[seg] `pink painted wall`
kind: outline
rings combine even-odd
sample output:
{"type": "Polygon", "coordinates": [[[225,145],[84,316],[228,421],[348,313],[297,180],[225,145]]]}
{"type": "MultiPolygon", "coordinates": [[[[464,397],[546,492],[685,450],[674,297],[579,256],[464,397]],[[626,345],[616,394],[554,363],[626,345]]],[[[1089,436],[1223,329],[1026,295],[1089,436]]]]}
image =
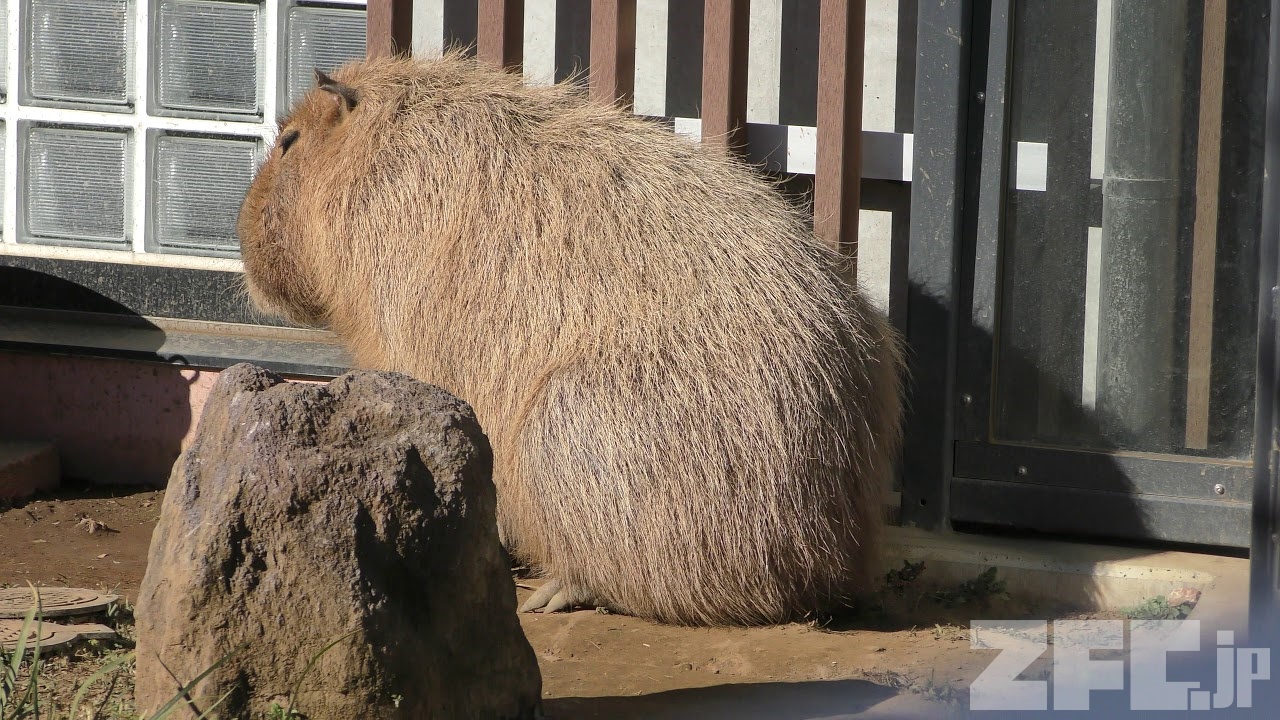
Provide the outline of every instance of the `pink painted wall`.
{"type": "Polygon", "coordinates": [[[34,354],[0,352],[0,436],[13,439],[47,440],[56,443],[65,476],[106,484],[143,484],[164,486],[175,461],[192,439],[201,410],[218,377],[218,372],[154,363],[34,354]]]}

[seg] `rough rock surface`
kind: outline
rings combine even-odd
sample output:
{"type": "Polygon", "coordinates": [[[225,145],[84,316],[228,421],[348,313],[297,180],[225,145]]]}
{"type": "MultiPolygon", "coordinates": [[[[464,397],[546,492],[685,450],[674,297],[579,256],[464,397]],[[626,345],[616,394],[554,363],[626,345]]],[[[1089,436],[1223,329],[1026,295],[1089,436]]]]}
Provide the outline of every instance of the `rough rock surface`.
{"type": "Polygon", "coordinates": [[[223,373],[204,410],[194,442],[175,465],[150,548],[149,562],[136,607],[138,709],[149,713],[176,694],[179,679],[188,683],[229,652],[242,648],[191,692],[201,710],[229,691],[219,717],[264,718],[274,700],[283,707],[311,658],[331,641],[351,633],[318,659],[297,690],[295,707],[312,720],[364,718],[530,718],[540,715],[541,678],[534,654],[519,625],[509,565],[497,534],[491,448],[468,405],[437,388],[394,373],[353,372],[324,385],[289,383],[261,368],[241,363],[223,373]]]}

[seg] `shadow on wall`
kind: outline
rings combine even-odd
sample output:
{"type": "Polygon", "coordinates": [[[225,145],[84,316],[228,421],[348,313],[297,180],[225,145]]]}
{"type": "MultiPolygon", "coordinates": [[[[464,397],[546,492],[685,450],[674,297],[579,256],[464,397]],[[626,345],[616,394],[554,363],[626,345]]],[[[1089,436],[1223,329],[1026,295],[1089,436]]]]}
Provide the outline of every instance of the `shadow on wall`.
{"type": "MultiPolygon", "coordinates": [[[[192,406],[210,391],[217,374],[167,363],[95,358],[60,351],[50,322],[18,313],[0,315],[0,437],[55,442],[65,476],[98,484],[141,484],[162,486],[193,430],[192,406]]],[[[162,347],[165,333],[119,303],[79,284],[26,268],[0,267],[0,305],[21,305],[20,297],[59,297],[64,307],[92,308],[104,322],[84,326],[100,338],[100,346],[110,347],[121,323],[129,326],[129,350],[141,357],[162,347]]]]}
{"type": "MultiPolygon", "coordinates": [[[[1106,451],[1115,447],[1103,436],[1104,419],[1072,402],[1058,379],[1041,369],[1025,352],[1005,346],[998,355],[999,375],[1007,371],[1016,378],[1037,378],[1036,388],[1012,387],[1007,392],[1039,392],[1036,402],[1051,403],[1064,426],[1075,428],[1082,443],[1095,450],[1084,473],[1077,474],[1070,468],[1053,468],[1049,478],[1019,475],[1019,459],[999,454],[1000,445],[989,445],[988,402],[972,366],[995,356],[992,334],[973,325],[967,308],[960,313],[957,349],[958,380],[953,387],[946,384],[949,309],[914,282],[907,289],[907,311],[913,337],[908,359],[911,376],[907,392],[906,442],[903,457],[902,514],[907,521],[943,513],[953,529],[1021,538],[1135,546],[1150,533],[1150,520],[1135,498],[1135,486],[1106,451]],[[978,439],[988,448],[996,448],[980,466],[957,453],[955,467],[942,463],[946,446],[959,447],[978,439]],[[973,403],[954,402],[956,417],[945,411],[947,393],[972,394],[973,403]],[[974,522],[959,522],[957,518],[982,519],[974,522]]],[[[1081,598],[1102,599],[1107,595],[1088,567],[1080,567],[1081,598]]],[[[1031,464],[1037,471],[1048,469],[1031,464]]]]}

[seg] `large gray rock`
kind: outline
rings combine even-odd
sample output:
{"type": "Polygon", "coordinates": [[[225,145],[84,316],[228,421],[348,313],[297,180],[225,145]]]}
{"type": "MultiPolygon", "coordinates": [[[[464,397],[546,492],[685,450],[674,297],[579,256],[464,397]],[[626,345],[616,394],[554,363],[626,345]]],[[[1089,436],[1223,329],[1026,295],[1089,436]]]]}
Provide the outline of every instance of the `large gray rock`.
{"type": "Polygon", "coordinates": [[[310,659],[330,641],[351,634],[318,659],[296,694],[296,707],[312,720],[367,718],[531,718],[540,714],[541,677],[533,652],[518,623],[510,567],[497,535],[490,447],[469,406],[439,389],[398,374],[365,372],[346,374],[326,386],[287,382],[260,368],[242,364],[223,372],[204,410],[194,442],[175,465],[150,549],[149,564],[136,607],[138,710],[150,713],[176,693],[179,681],[188,682],[242,644],[246,647],[197,686],[193,696],[201,710],[229,691],[219,717],[263,718],[274,700],[283,705],[310,659]]]}

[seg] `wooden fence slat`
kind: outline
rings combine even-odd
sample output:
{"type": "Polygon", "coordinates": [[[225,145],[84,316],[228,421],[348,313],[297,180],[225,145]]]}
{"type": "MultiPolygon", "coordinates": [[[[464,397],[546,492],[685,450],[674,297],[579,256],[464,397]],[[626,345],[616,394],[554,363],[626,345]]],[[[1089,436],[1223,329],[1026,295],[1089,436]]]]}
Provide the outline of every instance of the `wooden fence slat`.
{"type": "Polygon", "coordinates": [[[1227,33],[1227,0],[1205,0],[1201,66],[1199,132],[1197,152],[1196,210],[1193,234],[1185,437],[1185,447],[1205,450],[1209,443],[1211,400],[1212,349],[1214,326],[1214,289],[1219,208],[1225,49],[1227,33]]]}
{"type": "Polygon", "coordinates": [[[501,67],[516,70],[522,68],[523,58],[523,38],[524,4],[523,0],[479,0],[477,19],[477,56],[482,61],[492,63],[501,67]]]}
{"type": "Polygon", "coordinates": [[[815,173],[814,214],[814,233],[856,264],[860,198],[862,114],[866,0],[821,0],[819,44],[817,112],[817,149],[815,173]]]}
{"type": "Polygon", "coordinates": [[[370,58],[386,57],[411,53],[412,35],[412,12],[413,0],[368,0],[366,7],[366,56],[370,58]]]}
{"type": "Polygon", "coordinates": [[[726,145],[731,149],[740,151],[745,148],[750,0],[705,0],[702,91],[701,136],[703,142],[726,145]]]}
{"type": "Polygon", "coordinates": [[[592,0],[591,11],[589,82],[592,97],[607,103],[617,102],[620,106],[630,109],[633,102],[634,88],[636,27],[636,0],[592,0]]]}

